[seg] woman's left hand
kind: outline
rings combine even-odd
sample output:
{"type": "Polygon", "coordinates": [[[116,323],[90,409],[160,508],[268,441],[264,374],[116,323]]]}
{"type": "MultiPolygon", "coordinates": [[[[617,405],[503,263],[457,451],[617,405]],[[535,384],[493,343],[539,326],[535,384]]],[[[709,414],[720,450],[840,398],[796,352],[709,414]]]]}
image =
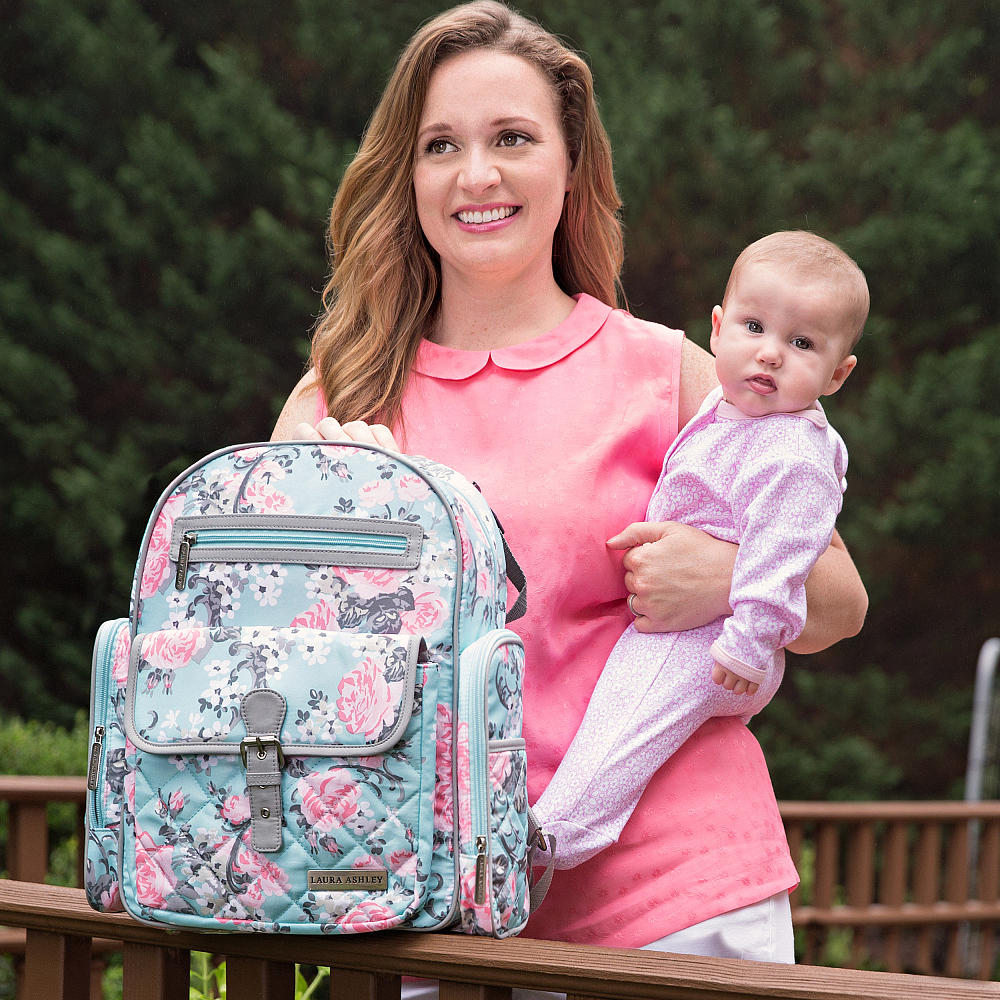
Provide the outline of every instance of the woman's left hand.
{"type": "Polygon", "coordinates": [[[299,440],[323,440],[372,444],[398,453],[402,451],[389,428],[381,424],[369,424],[363,421],[352,421],[342,425],[334,417],[325,417],[314,427],[307,423],[300,423],[295,428],[294,437],[299,440]]]}
{"type": "Polygon", "coordinates": [[[728,603],[737,546],[715,538],[693,527],[676,522],[635,522],[606,542],[610,549],[627,549],[623,560],[625,586],[634,597],[630,601],[637,631],[645,633],[688,630],[733,613],[728,603]]]}

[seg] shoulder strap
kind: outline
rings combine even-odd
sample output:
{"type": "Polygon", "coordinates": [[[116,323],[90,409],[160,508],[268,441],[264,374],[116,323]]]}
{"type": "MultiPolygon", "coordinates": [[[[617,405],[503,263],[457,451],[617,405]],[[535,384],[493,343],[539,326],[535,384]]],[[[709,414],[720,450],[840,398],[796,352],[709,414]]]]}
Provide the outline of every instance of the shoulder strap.
{"type": "Polygon", "coordinates": [[[544,870],[538,880],[529,889],[530,912],[535,912],[543,901],[548,891],[553,877],[556,846],[556,839],[554,835],[546,835],[539,825],[531,807],[528,806],[528,865],[529,877],[535,867],[544,864],[544,870]]]}
{"type": "Polygon", "coordinates": [[[507,625],[523,617],[527,609],[527,588],[526,577],[522,569],[516,560],[507,542],[503,526],[495,512],[490,510],[500,531],[506,562],[506,575],[508,580],[517,590],[517,597],[514,603],[507,611],[506,621],[507,625]]]}

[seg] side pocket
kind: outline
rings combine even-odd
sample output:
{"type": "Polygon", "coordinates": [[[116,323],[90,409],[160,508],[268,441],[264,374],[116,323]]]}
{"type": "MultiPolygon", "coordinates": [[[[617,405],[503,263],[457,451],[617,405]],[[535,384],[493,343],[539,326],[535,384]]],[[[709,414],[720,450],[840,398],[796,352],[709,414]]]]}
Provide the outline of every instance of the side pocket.
{"type": "Polygon", "coordinates": [[[459,683],[459,714],[456,757],[460,845],[460,894],[461,928],[464,932],[505,937],[522,931],[528,919],[528,839],[525,744],[521,734],[521,691],[524,657],[521,639],[507,629],[494,630],[468,647],[461,655],[459,683]]]}
{"type": "Polygon", "coordinates": [[[92,665],[90,718],[91,743],[89,753],[86,811],[86,858],[84,881],[88,903],[100,912],[114,912],[123,910],[119,890],[119,829],[123,804],[125,745],[123,722],[124,689],[130,654],[129,619],[117,619],[103,623],[97,634],[92,665]]]}

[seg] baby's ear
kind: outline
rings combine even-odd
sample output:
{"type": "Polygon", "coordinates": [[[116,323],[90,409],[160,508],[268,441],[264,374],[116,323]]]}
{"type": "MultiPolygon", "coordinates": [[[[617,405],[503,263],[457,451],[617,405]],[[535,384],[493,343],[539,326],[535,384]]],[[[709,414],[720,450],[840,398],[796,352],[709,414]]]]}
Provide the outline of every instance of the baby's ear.
{"type": "Polygon", "coordinates": [[[715,305],[711,314],[711,321],[712,327],[710,339],[710,348],[714,355],[716,348],[723,316],[723,308],[719,305],[715,305]]]}
{"type": "Polygon", "coordinates": [[[838,391],[857,364],[857,360],[856,356],[852,354],[843,359],[834,371],[828,386],[822,395],[832,395],[838,391]]]}

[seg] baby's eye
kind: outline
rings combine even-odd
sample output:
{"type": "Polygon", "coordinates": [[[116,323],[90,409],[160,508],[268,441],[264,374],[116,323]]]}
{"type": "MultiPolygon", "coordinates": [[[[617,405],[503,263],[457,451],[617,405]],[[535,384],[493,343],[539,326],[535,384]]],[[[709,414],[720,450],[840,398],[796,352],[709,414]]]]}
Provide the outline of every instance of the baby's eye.
{"type": "Polygon", "coordinates": [[[759,334],[763,333],[763,325],[758,321],[750,319],[746,321],[745,325],[748,331],[753,334],[759,334]]]}
{"type": "Polygon", "coordinates": [[[809,339],[804,337],[798,337],[793,339],[792,344],[795,348],[805,351],[812,349],[813,345],[809,339]]]}
{"type": "Polygon", "coordinates": [[[440,155],[456,148],[449,140],[439,138],[430,141],[427,146],[427,151],[430,153],[440,155]]]}
{"type": "Polygon", "coordinates": [[[524,144],[530,141],[529,137],[523,134],[514,132],[504,132],[499,139],[499,145],[503,147],[514,148],[524,144]]]}

